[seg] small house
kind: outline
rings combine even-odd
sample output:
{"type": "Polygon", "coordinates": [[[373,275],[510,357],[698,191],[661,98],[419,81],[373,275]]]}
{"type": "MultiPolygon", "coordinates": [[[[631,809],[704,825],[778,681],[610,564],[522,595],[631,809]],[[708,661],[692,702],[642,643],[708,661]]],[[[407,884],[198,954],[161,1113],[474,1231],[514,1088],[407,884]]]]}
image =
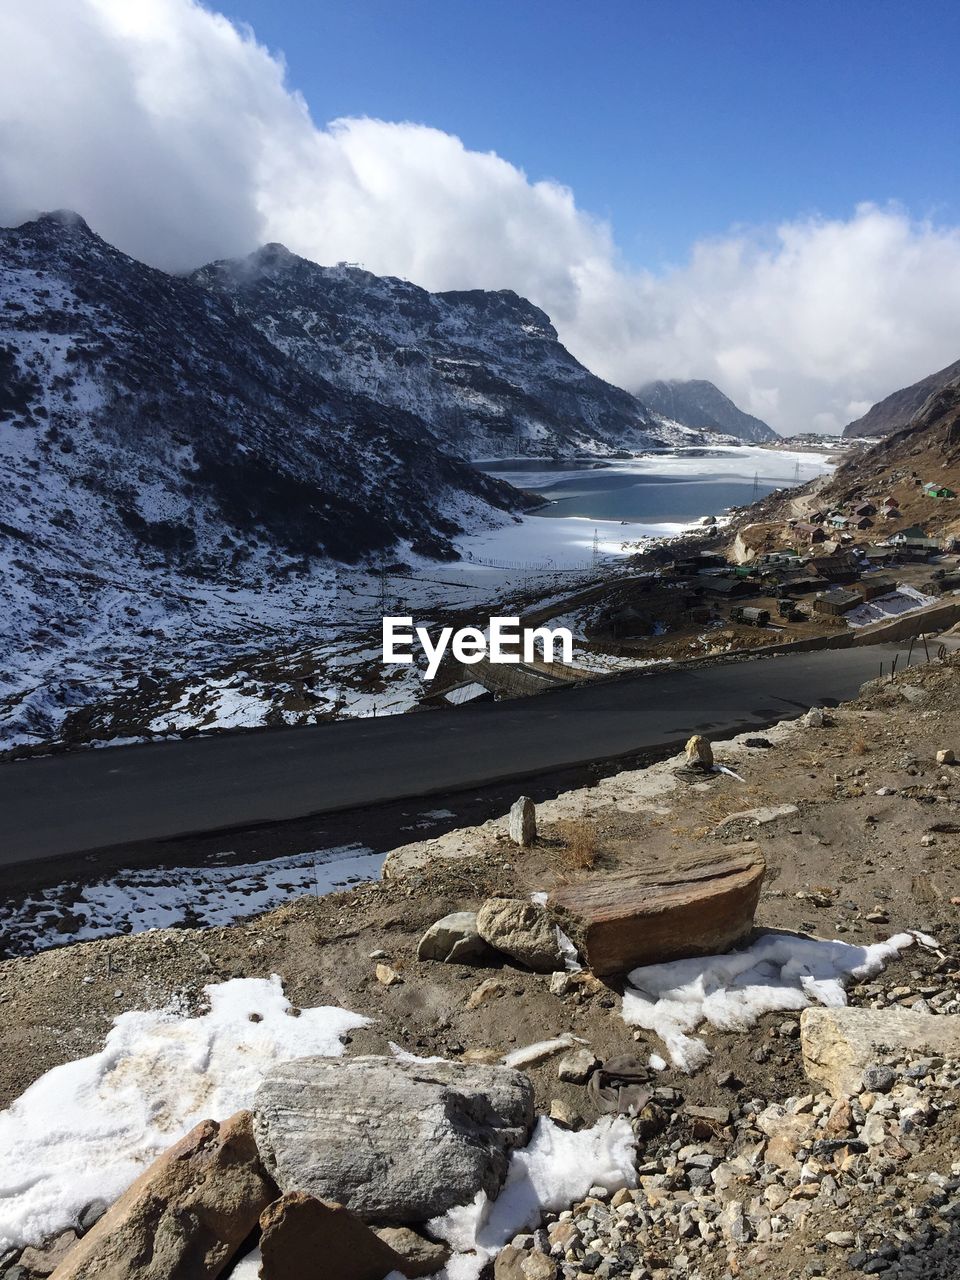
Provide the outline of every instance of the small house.
{"type": "Polygon", "coordinates": [[[874,522],[867,514],[854,518],[853,525],[859,530],[865,530],[873,527],[874,522]]]}
{"type": "Polygon", "coordinates": [[[841,616],[863,601],[860,593],[833,587],[831,590],[820,593],[814,599],[814,609],[816,613],[829,616],[841,616]]]}
{"type": "Polygon", "coordinates": [[[853,515],[856,517],[870,517],[876,514],[876,507],[871,502],[866,502],[856,505],[853,509],[853,515]]]}
{"type": "Polygon", "coordinates": [[[924,486],[924,492],[927,497],[939,499],[947,499],[956,497],[955,492],[947,486],[930,483],[924,486]]]}
{"type": "Polygon", "coordinates": [[[889,540],[892,545],[899,546],[904,546],[916,544],[928,541],[926,533],[919,525],[913,525],[899,530],[890,536],[889,540]]]}
{"type": "Polygon", "coordinates": [[[886,579],[875,577],[870,577],[857,584],[863,601],[867,602],[892,593],[895,589],[895,585],[886,579]]]}
{"type": "Polygon", "coordinates": [[[834,529],[847,529],[850,524],[850,520],[842,513],[839,512],[831,514],[828,518],[828,522],[834,529]]]}
{"type": "Polygon", "coordinates": [[[826,534],[822,527],[818,524],[806,521],[799,521],[794,531],[798,539],[811,545],[826,542],[826,534]]]}

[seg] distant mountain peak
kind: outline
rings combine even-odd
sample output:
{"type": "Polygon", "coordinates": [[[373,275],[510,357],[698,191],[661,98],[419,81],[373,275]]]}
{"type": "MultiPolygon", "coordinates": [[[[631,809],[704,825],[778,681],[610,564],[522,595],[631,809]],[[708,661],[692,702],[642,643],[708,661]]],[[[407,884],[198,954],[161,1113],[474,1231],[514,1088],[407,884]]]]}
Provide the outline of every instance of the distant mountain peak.
{"type": "Polygon", "coordinates": [[[779,439],[778,434],[767,423],[743,411],[712,382],[702,379],[685,380],[660,380],[647,383],[636,392],[638,399],[650,409],[693,429],[717,431],[756,443],[779,439]]]}

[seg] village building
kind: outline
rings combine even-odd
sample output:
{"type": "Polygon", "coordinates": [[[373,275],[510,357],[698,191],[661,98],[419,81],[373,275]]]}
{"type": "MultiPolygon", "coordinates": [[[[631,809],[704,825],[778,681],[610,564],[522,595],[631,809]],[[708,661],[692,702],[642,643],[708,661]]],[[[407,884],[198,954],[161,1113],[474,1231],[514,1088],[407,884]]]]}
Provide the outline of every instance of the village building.
{"type": "Polygon", "coordinates": [[[805,521],[798,521],[794,533],[798,541],[811,545],[826,542],[826,534],[819,524],[805,521]]]}
{"type": "Polygon", "coordinates": [[[832,588],[831,590],[818,594],[814,599],[814,611],[820,614],[830,616],[841,616],[855,606],[861,604],[863,598],[859,591],[852,591],[839,588],[832,588]]]}

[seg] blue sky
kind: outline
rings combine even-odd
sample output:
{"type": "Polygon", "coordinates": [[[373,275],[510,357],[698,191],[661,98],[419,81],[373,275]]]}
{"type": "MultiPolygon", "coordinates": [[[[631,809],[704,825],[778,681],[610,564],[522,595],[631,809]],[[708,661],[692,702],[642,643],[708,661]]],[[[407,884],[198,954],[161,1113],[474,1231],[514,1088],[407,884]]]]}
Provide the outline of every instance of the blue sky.
{"type": "Polygon", "coordinates": [[[290,83],[304,94],[318,125],[340,116],[369,116],[428,124],[459,136],[472,150],[493,150],[523,168],[533,180],[550,177],[572,186],[580,206],[611,221],[622,253],[634,264],[656,268],[683,258],[692,241],[744,224],[762,225],[810,213],[847,217],[859,201],[902,201],[915,215],[953,224],[960,220],[960,180],[958,176],[960,4],[926,0],[796,0],[673,0],[669,3],[620,0],[475,0],[231,0],[221,8],[230,18],[250,23],[261,41],[287,58],[290,83]]]}

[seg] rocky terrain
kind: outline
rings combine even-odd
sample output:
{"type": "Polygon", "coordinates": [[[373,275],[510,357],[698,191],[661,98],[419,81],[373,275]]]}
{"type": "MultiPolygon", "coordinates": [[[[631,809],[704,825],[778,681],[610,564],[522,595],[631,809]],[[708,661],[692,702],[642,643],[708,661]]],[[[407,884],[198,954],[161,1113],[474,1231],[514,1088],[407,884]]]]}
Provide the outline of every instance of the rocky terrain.
{"type": "Polygon", "coordinates": [[[923,490],[924,483],[931,482],[957,491],[960,484],[960,377],[956,376],[928,395],[904,428],[894,431],[869,449],[857,454],[839,468],[817,496],[820,502],[854,501],[873,494],[895,497],[900,504],[902,524],[918,523],[934,535],[960,533],[960,519],[955,501],[945,501],[927,496],[923,490]]]}
{"type": "MultiPolygon", "coordinates": [[[[373,1054],[386,1081],[368,1092],[361,1108],[375,1122],[385,1095],[402,1105],[405,1054],[427,1060],[416,1075],[444,1090],[441,1059],[475,1072],[471,1088],[492,1089],[494,1068],[529,1080],[532,1110],[517,1122],[526,1130],[535,1114],[553,1119],[532,1138],[531,1151],[551,1143],[553,1167],[564,1167],[561,1143],[627,1139],[624,1130],[596,1130],[597,1120],[620,1112],[637,1146],[627,1168],[609,1147],[589,1187],[566,1182],[566,1203],[539,1192],[538,1209],[478,1259],[500,1280],[700,1277],[814,1275],[946,1276],[955,1265],[957,1190],[955,1087],[960,1074],[956,858],[960,836],[960,776],[953,760],[960,699],[960,660],[949,656],[867,684],[856,701],[726,743],[691,745],[688,755],[612,776],[512,816],[395,850],[380,882],[324,898],[303,898],[231,929],[165,930],[71,947],[1,964],[0,1098],[8,1105],[47,1069],[97,1051],[115,1018],[126,1010],[176,1008],[176,1018],[204,1016],[206,986],[277,976],[305,1031],[319,1008],[350,1010],[371,1020],[342,1033],[347,1050],[295,1088],[342,1088],[357,1103],[349,1065],[373,1054]],[[652,969],[598,976],[568,968],[542,915],[551,901],[637,869],[746,856],[767,865],[756,914],[758,956],[780,955],[749,1008],[685,1027],[710,1053],[687,1072],[677,1065],[668,1007],[637,1003],[637,989],[657,990],[652,969]],[[821,982],[823,1000],[840,974],[851,1008],[817,1012],[816,987],[799,997],[803,972],[821,982]],[[462,919],[436,926],[451,911],[462,919]]],[[[300,1241],[344,1239],[312,1206],[302,1173],[285,1175],[296,1150],[268,1118],[278,1112],[265,1093],[252,1106],[264,1170],[285,1195],[267,1210],[254,1152],[240,1220],[252,1226],[262,1210],[264,1275],[300,1241]]],[[[389,1159],[378,1175],[376,1209],[355,1203],[360,1220],[417,1228],[419,1242],[393,1236],[393,1246],[423,1254],[423,1214],[448,1211],[441,1202],[400,1210],[389,1159]]],[[[432,1218],[427,1234],[455,1249],[449,1272],[478,1256],[470,1231],[432,1218]]],[[[17,1249],[6,1263],[11,1280],[30,1280],[49,1271],[44,1240],[23,1258],[17,1249]]],[[[732,968],[691,959],[686,980],[701,972],[716,1000],[731,990],[732,968]]],[[[95,1233],[93,1210],[54,1243],[61,1257],[80,1231],[94,1253],[110,1232],[95,1233]]],[[[461,1204],[505,1166],[499,1156],[458,1187],[461,1204]]],[[[276,1035],[269,1005],[248,1016],[276,1035]]],[[[362,1275],[385,1277],[382,1253],[362,1275]]],[[[124,1223],[139,1221],[126,1201],[124,1223]]],[[[266,1074],[279,1087],[285,1068],[266,1074]]],[[[430,1270],[447,1255],[434,1249],[430,1270]]]]}
{"type": "Polygon", "coordinates": [[[52,737],[65,716],[105,684],[132,686],[174,664],[188,684],[214,653],[228,663],[238,644],[282,630],[285,644],[296,646],[303,611],[332,615],[338,565],[410,556],[444,560],[455,556],[451,539],[465,529],[503,521],[532,500],[437,448],[419,417],[336,387],[287,358],[220,295],[137,262],[109,246],[74,215],[48,215],[0,234],[3,298],[0,314],[0,648],[0,735],[5,745],[52,737]]]}
{"type": "Polygon", "coordinates": [[[720,432],[745,441],[759,443],[779,440],[778,434],[765,422],[743,411],[711,382],[704,380],[672,380],[649,382],[638,389],[637,396],[650,409],[690,428],[720,432]]]}
{"type": "Polygon", "coordinates": [[[869,437],[873,438],[889,435],[904,429],[930,396],[960,376],[960,360],[908,387],[900,389],[876,403],[861,417],[847,424],[842,434],[846,438],[869,437]]]}

